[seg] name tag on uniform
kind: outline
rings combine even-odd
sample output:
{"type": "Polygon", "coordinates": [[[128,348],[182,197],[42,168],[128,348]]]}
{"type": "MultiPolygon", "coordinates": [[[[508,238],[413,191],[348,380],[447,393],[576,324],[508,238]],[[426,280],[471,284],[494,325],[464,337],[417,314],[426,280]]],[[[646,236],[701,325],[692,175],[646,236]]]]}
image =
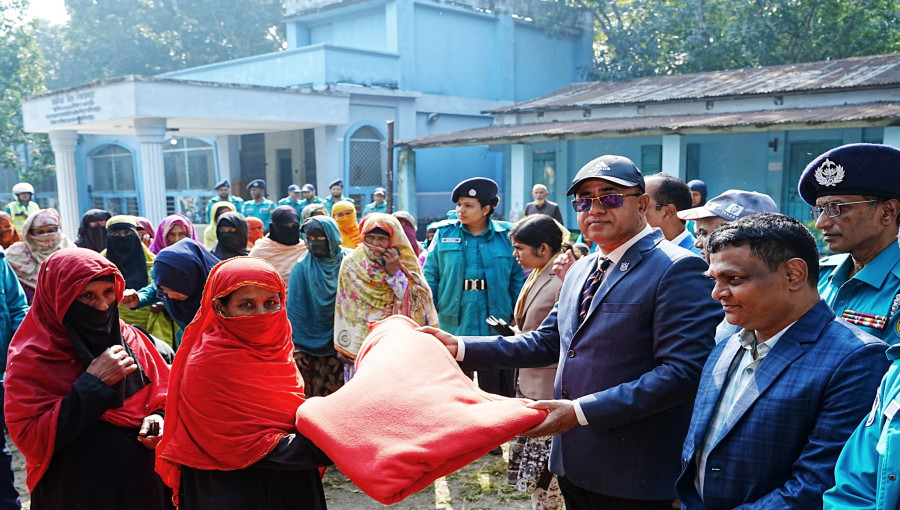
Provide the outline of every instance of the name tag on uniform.
{"type": "Polygon", "coordinates": [[[457,244],[461,242],[461,238],[441,238],[441,242],[444,243],[457,243],[457,244]]]}
{"type": "Polygon", "coordinates": [[[896,400],[892,400],[888,405],[884,411],[884,415],[888,420],[892,420],[898,409],[900,409],[900,404],[898,404],[896,400]]]}

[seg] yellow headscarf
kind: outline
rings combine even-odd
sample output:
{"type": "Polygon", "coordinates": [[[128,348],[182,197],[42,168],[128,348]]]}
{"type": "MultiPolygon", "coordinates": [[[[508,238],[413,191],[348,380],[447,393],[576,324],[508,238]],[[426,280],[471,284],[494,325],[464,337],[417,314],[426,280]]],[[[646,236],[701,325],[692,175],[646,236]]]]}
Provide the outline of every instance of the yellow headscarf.
{"type": "Polygon", "coordinates": [[[203,243],[207,249],[217,242],[216,227],[216,216],[217,211],[223,208],[230,210],[228,211],[239,212],[231,201],[219,201],[214,203],[210,212],[210,222],[205,231],[204,230],[203,243]]]}
{"type": "Polygon", "coordinates": [[[332,206],[332,217],[337,223],[342,236],[342,246],[351,249],[355,248],[361,243],[360,234],[360,229],[356,217],[356,210],[354,204],[348,201],[339,201],[332,206]],[[352,213],[338,218],[337,214],[346,211],[352,211],[352,213]]]}

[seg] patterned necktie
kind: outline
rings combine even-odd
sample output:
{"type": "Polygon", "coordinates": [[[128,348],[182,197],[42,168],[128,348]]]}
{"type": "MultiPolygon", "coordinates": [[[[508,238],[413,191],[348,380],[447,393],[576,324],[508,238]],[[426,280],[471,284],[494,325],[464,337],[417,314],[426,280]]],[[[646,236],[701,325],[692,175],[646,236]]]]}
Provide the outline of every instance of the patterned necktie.
{"type": "Polygon", "coordinates": [[[583,322],[589,310],[593,297],[600,285],[604,273],[611,263],[610,259],[603,257],[600,261],[597,268],[589,275],[585,283],[581,298],[581,303],[579,311],[579,324],[583,322]]]}

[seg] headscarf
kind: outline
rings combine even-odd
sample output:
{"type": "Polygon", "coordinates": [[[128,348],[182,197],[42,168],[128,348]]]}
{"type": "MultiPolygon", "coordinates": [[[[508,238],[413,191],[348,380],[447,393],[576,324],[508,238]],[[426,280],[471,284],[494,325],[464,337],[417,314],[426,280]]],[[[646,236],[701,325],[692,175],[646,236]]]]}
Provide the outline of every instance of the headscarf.
{"type": "Polygon", "coordinates": [[[278,312],[239,317],[224,317],[213,309],[212,299],[226,296],[242,286],[252,285],[279,292],[282,304],[285,298],[285,287],[276,270],[263,260],[247,257],[239,257],[219,263],[210,273],[197,319],[187,328],[173,365],[164,427],[165,433],[157,448],[156,468],[165,483],[179,493],[181,465],[197,469],[231,471],[245,468],[265,457],[285,435],[296,433],[295,413],[304,400],[303,383],[292,356],[291,329],[284,306],[278,312]]]}
{"type": "Polygon", "coordinates": [[[261,258],[272,264],[278,271],[285,283],[289,282],[290,274],[298,260],[307,250],[306,243],[299,239],[299,214],[292,206],[279,206],[273,211],[269,234],[258,241],[250,251],[250,256],[261,258]]]}
{"type": "Polygon", "coordinates": [[[409,281],[402,297],[398,297],[386,280],[387,276],[383,265],[375,260],[375,255],[364,242],[345,257],[341,266],[338,284],[335,311],[335,349],[354,359],[362,342],[369,332],[369,323],[396,314],[406,315],[420,325],[437,325],[437,314],[433,303],[431,291],[422,273],[416,257],[399,221],[392,216],[384,213],[370,213],[361,227],[364,235],[378,228],[389,233],[391,247],[399,250],[400,269],[409,281]]]}
{"type": "Polygon", "coordinates": [[[339,270],[344,256],[344,251],[341,246],[341,235],[336,223],[332,218],[326,216],[309,218],[302,226],[304,236],[323,236],[327,239],[323,241],[307,241],[308,251],[296,264],[291,272],[287,304],[288,314],[293,326],[293,342],[303,351],[316,356],[334,355],[334,312],[339,270]]]}
{"type": "Polygon", "coordinates": [[[311,217],[323,215],[328,216],[328,212],[323,203],[313,203],[315,204],[310,204],[304,207],[301,212],[301,223],[305,223],[305,221],[311,217]]]}
{"type": "Polygon", "coordinates": [[[153,256],[141,241],[138,235],[136,223],[132,216],[118,215],[107,220],[108,241],[104,255],[116,265],[124,278],[127,289],[141,289],[149,284],[147,265],[149,260],[153,261],[153,256]],[[115,236],[111,234],[123,230],[133,231],[133,235],[123,236],[115,236]]]}
{"type": "Polygon", "coordinates": [[[417,257],[419,256],[422,250],[416,238],[416,226],[417,224],[415,219],[408,211],[395,211],[393,214],[400,222],[414,252],[417,257]]]}
{"type": "MultiPolygon", "coordinates": [[[[136,216],[134,217],[138,230],[144,230],[149,237],[149,242],[145,243],[148,247],[152,244],[153,239],[153,235],[155,231],[151,223],[148,218],[136,216]]],[[[139,236],[142,235],[138,231],[139,236]]],[[[144,243],[143,238],[141,243],[144,243]]]]}
{"type": "Polygon", "coordinates": [[[247,245],[248,249],[253,247],[257,241],[263,238],[265,234],[264,229],[264,225],[261,219],[251,216],[245,218],[248,224],[248,243],[247,245]]]}
{"type": "Polygon", "coordinates": [[[155,282],[157,287],[163,286],[187,296],[188,299],[181,301],[165,297],[164,301],[173,318],[182,325],[187,325],[192,321],[199,308],[204,284],[210,271],[219,261],[216,257],[209,253],[204,247],[194,240],[185,238],[158,253],[154,264],[155,282]]]}
{"type": "Polygon", "coordinates": [[[248,225],[246,220],[240,213],[234,212],[226,212],[220,216],[217,222],[217,240],[210,250],[219,260],[223,260],[234,257],[247,255],[249,251],[246,248],[248,240],[248,225]],[[221,232],[222,227],[232,227],[236,229],[234,232],[221,232]]]}
{"type": "Polygon", "coordinates": [[[11,265],[20,281],[25,285],[33,289],[37,287],[38,270],[42,262],[53,253],[61,249],[74,248],[74,243],[60,230],[53,234],[34,235],[30,233],[30,228],[51,225],[59,226],[60,222],[59,213],[53,208],[38,210],[30,215],[25,221],[23,228],[23,241],[15,243],[6,250],[6,260],[11,265]]]}
{"type": "MultiPolygon", "coordinates": [[[[90,281],[103,277],[113,277],[117,302],[121,299],[125,284],[115,265],[95,252],[84,249],[59,250],[45,261],[38,279],[34,302],[11,342],[5,382],[6,399],[5,408],[6,423],[13,440],[25,456],[28,488],[33,490],[50,464],[54,452],[58,418],[63,399],[69,394],[75,381],[85,370],[85,364],[93,354],[86,354],[84,342],[76,349],[80,335],[72,336],[65,322],[72,325],[66,318],[76,298],[90,281]]],[[[123,340],[139,366],[146,383],[134,393],[126,396],[122,405],[108,409],[99,419],[120,427],[137,427],[147,415],[164,407],[169,370],[151,340],[123,322],[110,319],[114,329],[119,329],[115,341],[123,340]]],[[[111,306],[110,313],[115,315],[117,307],[111,306]]]]}
{"type": "Polygon", "coordinates": [[[151,253],[157,254],[162,250],[170,246],[167,240],[167,236],[174,225],[181,225],[187,234],[187,237],[196,241],[197,238],[194,227],[190,220],[181,214],[173,214],[164,218],[158,226],[150,248],[151,253]]]}
{"type": "Polygon", "coordinates": [[[700,201],[696,206],[702,206],[706,203],[707,197],[707,186],[705,182],[699,179],[695,179],[688,182],[688,186],[691,191],[696,191],[700,193],[700,201]]]}
{"type": "Polygon", "coordinates": [[[98,209],[90,209],[82,215],[81,224],[77,233],[78,237],[75,243],[76,246],[93,250],[98,253],[106,249],[107,231],[107,226],[89,226],[90,222],[106,221],[111,217],[110,213],[104,210],[98,209]]]}
{"type": "Polygon", "coordinates": [[[360,234],[360,229],[356,219],[356,210],[354,204],[348,201],[343,200],[336,203],[332,206],[332,212],[331,216],[335,219],[341,232],[343,241],[342,246],[351,249],[355,248],[361,243],[360,234]],[[346,215],[340,218],[335,217],[337,214],[348,210],[353,212],[353,214],[346,215]]]}
{"type": "Polygon", "coordinates": [[[0,245],[5,249],[9,248],[12,244],[21,240],[17,231],[11,215],[4,211],[0,211],[0,245]]]}
{"type": "Polygon", "coordinates": [[[227,201],[219,201],[214,203],[210,210],[210,221],[204,232],[203,239],[203,244],[210,249],[217,239],[216,234],[216,221],[217,211],[224,208],[232,212],[238,212],[235,205],[231,202],[226,200],[227,201]]]}

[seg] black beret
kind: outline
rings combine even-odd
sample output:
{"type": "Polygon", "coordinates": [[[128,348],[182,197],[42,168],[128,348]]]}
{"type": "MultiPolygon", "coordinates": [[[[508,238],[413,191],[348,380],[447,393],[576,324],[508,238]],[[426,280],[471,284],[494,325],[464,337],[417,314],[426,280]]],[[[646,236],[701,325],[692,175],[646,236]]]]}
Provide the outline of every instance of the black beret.
{"type": "Polygon", "coordinates": [[[224,179],[215,185],[213,189],[217,189],[222,187],[226,187],[230,188],[230,184],[228,179],[224,179]]]}
{"type": "Polygon", "coordinates": [[[255,187],[259,188],[266,189],[266,184],[265,180],[261,179],[255,179],[250,182],[247,186],[248,190],[255,187]]]}
{"type": "Polygon", "coordinates": [[[341,186],[339,187],[343,188],[343,183],[342,179],[336,179],[329,184],[329,188],[336,186],[341,186]]]}
{"type": "Polygon", "coordinates": [[[490,179],[481,177],[477,177],[463,181],[456,186],[452,192],[451,199],[455,204],[460,197],[466,197],[480,199],[491,199],[497,197],[498,190],[498,186],[496,182],[490,179]]]}
{"type": "Polygon", "coordinates": [[[804,170],[799,180],[798,191],[805,202],[814,206],[817,197],[828,195],[868,195],[886,198],[900,198],[900,150],[887,145],[858,143],[846,145],[829,150],[812,161],[804,170]]]}

